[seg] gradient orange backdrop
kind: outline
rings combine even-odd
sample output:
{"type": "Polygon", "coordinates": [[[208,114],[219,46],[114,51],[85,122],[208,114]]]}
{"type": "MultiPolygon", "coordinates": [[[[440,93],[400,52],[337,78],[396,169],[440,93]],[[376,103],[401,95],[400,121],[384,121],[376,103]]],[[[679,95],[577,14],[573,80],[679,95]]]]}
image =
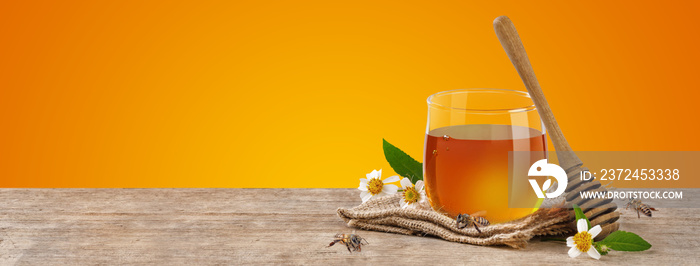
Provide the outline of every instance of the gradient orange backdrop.
{"type": "Polygon", "coordinates": [[[698,2],[618,1],[192,1],[3,1],[0,8],[0,187],[357,187],[358,179],[373,169],[383,168],[386,176],[393,173],[382,155],[381,141],[383,137],[418,159],[422,156],[428,95],[439,91],[473,87],[525,89],[491,29],[493,18],[507,14],[517,26],[549,102],[574,150],[700,150],[698,118],[700,43],[698,32],[700,9],[698,2]]]}

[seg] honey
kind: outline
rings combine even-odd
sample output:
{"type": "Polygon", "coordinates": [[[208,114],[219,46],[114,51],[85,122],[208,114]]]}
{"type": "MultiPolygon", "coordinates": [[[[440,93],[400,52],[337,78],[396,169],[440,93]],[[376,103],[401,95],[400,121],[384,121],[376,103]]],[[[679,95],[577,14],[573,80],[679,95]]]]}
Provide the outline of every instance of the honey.
{"type": "Polygon", "coordinates": [[[461,213],[471,213],[486,211],[485,217],[493,223],[505,222],[526,216],[533,211],[538,202],[527,180],[527,168],[535,162],[546,157],[546,135],[538,130],[522,126],[476,124],[478,125],[460,125],[437,128],[432,130],[426,135],[424,159],[424,177],[428,198],[433,209],[454,217],[461,213]],[[511,182],[509,187],[509,151],[536,151],[528,153],[519,153],[511,156],[520,156],[517,161],[523,162],[512,167],[526,168],[514,172],[525,176],[514,176],[515,182],[511,182]],[[531,208],[509,208],[509,201],[518,201],[518,206],[534,206],[531,208]]]}

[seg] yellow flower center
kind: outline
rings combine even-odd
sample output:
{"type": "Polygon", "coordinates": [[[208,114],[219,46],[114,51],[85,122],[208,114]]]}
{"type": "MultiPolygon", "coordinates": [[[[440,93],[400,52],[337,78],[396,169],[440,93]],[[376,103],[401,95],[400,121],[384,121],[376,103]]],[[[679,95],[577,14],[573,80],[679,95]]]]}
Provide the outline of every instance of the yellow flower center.
{"type": "Polygon", "coordinates": [[[371,179],[370,179],[367,186],[368,190],[372,195],[376,195],[380,193],[382,191],[383,187],[383,181],[378,178],[373,178],[371,179]]]}
{"type": "Polygon", "coordinates": [[[592,238],[590,233],[586,232],[578,232],[573,238],[574,242],[576,245],[577,249],[584,253],[588,251],[591,247],[592,243],[592,238]]]}
{"type": "Polygon", "coordinates": [[[414,203],[418,201],[419,195],[415,188],[416,187],[408,187],[404,189],[404,201],[409,204],[410,204],[414,203]]]}

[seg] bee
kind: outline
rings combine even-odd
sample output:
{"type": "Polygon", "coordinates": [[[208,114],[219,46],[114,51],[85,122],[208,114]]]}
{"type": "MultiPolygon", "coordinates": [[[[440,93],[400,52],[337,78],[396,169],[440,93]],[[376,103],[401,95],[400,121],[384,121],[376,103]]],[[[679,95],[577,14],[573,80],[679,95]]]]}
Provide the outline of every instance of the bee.
{"type": "Polygon", "coordinates": [[[480,211],[470,215],[468,214],[459,214],[456,218],[456,225],[458,229],[462,229],[473,225],[476,230],[480,233],[479,225],[483,227],[490,225],[490,222],[482,216],[487,213],[484,211],[480,211]]]}
{"type": "Polygon", "coordinates": [[[334,240],[330,243],[328,247],[330,247],[339,242],[345,244],[349,252],[352,253],[353,249],[355,251],[361,252],[361,246],[364,244],[369,244],[366,240],[358,235],[354,234],[336,234],[334,240]]]}
{"type": "Polygon", "coordinates": [[[654,208],[648,205],[643,203],[639,200],[635,198],[633,198],[626,204],[626,208],[624,209],[629,209],[627,208],[631,207],[637,211],[638,217],[639,219],[640,217],[640,212],[649,217],[652,217],[652,211],[658,211],[654,208]]]}

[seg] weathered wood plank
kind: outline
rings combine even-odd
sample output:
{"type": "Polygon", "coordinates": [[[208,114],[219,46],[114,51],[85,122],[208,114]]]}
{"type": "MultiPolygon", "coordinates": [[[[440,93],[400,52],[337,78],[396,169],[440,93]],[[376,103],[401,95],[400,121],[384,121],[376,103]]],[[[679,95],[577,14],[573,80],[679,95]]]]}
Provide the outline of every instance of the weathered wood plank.
{"type": "MultiPolygon", "coordinates": [[[[585,258],[568,259],[565,244],[535,240],[524,250],[515,250],[505,247],[481,247],[452,243],[429,237],[406,236],[379,232],[357,231],[371,243],[364,247],[362,252],[349,254],[344,247],[325,248],[336,233],[352,231],[336,215],[336,207],[351,207],[360,203],[357,191],[353,189],[0,189],[0,264],[36,265],[41,264],[198,264],[282,263],[286,264],[367,263],[476,263],[481,264],[514,262],[543,264],[588,263],[593,261],[585,258]]],[[[618,264],[700,264],[700,224],[700,209],[664,209],[654,213],[654,218],[637,219],[635,212],[622,210],[621,229],[638,233],[653,244],[652,250],[641,253],[614,252],[602,258],[607,262],[618,264]]],[[[700,189],[683,192],[688,199],[700,196],[700,189]]]]}

